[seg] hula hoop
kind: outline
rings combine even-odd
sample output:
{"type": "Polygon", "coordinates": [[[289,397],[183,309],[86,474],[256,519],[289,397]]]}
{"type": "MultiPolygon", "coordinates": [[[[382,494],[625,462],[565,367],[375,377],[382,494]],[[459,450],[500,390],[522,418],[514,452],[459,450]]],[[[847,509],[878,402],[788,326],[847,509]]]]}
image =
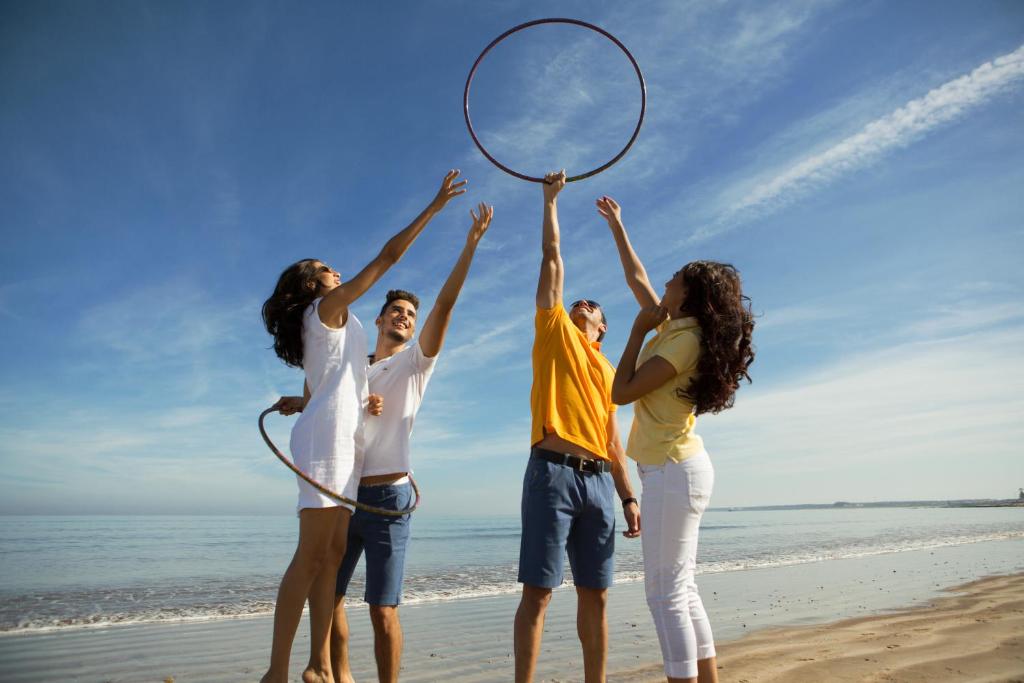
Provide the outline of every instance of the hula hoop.
{"type": "Polygon", "coordinates": [[[264,419],[269,413],[281,411],[273,407],[265,410],[260,414],[258,422],[259,430],[266,444],[278,459],[298,476],[306,482],[322,493],[338,501],[362,511],[390,517],[399,517],[413,512],[419,506],[421,497],[417,484],[410,473],[409,477],[415,497],[412,505],[404,510],[392,510],[371,506],[348,498],[331,490],[310,477],[299,469],[291,460],[280,451],[272,441],[265,430],[264,419]]]}
{"type": "Polygon", "coordinates": [[[611,160],[596,168],[585,173],[568,177],[566,183],[585,179],[604,171],[622,158],[629,150],[636,140],[643,124],[646,108],[646,85],[638,63],[628,49],[614,36],[600,27],[580,20],[567,18],[546,18],[523,23],[506,31],[491,42],[476,59],[468,75],[464,91],[463,102],[465,120],[472,140],[484,156],[496,166],[510,175],[527,181],[541,183],[545,182],[544,178],[525,175],[507,167],[490,154],[478,138],[472,125],[469,109],[469,97],[471,85],[479,64],[494,46],[514,33],[536,25],[557,23],[575,25],[592,30],[604,36],[614,43],[626,56],[633,67],[639,81],[641,97],[641,107],[638,122],[628,142],[611,160]]]}

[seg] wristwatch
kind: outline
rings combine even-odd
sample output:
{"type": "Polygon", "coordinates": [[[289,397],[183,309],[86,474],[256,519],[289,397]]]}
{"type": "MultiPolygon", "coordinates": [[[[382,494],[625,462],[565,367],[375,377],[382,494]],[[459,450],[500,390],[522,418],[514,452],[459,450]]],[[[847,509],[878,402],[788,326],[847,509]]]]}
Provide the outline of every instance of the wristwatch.
{"type": "Polygon", "coordinates": [[[630,497],[622,500],[622,505],[624,509],[631,503],[639,504],[638,501],[635,497],[630,497]]]}

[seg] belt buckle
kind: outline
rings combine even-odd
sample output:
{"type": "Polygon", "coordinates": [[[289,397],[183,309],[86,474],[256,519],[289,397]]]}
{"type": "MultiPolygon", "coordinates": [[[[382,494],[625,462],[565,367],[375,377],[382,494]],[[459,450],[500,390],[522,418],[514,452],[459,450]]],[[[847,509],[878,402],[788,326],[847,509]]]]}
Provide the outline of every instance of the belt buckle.
{"type": "Polygon", "coordinates": [[[566,459],[571,468],[579,472],[584,472],[585,459],[571,454],[565,454],[569,457],[566,459]]]}

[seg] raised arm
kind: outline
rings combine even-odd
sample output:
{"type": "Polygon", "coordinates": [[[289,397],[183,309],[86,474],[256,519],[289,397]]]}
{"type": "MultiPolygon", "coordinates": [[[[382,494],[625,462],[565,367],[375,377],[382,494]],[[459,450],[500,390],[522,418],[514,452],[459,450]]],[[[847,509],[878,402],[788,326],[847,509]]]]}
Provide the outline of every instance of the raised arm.
{"type": "Polygon", "coordinates": [[[493,208],[482,203],[478,207],[479,215],[471,210],[472,224],[462,251],[456,263],[440,291],[420,334],[419,343],[425,357],[434,357],[439,353],[442,347],[453,309],[466,278],[478,243],[489,227],[493,214],[493,208]]]}
{"type": "Polygon", "coordinates": [[[633,293],[641,308],[660,305],[660,298],[652,287],[643,264],[633,249],[621,218],[621,208],[615,200],[607,196],[603,196],[596,201],[598,211],[607,221],[615,241],[627,284],[633,293]]]}
{"type": "Polygon", "coordinates": [[[332,327],[342,327],[346,321],[348,307],[372,286],[400,259],[433,217],[442,210],[451,199],[465,192],[464,185],[468,181],[454,182],[459,175],[459,170],[451,170],[444,178],[440,189],[432,201],[408,226],[388,240],[377,256],[354,277],[332,290],[324,299],[319,308],[321,321],[332,327]]]}
{"type": "Polygon", "coordinates": [[[564,170],[559,173],[550,173],[545,176],[545,183],[543,184],[544,206],[542,240],[542,257],[536,297],[537,308],[550,309],[562,301],[564,276],[562,259],[560,253],[558,216],[557,215],[557,196],[566,183],[566,175],[564,170]]]}

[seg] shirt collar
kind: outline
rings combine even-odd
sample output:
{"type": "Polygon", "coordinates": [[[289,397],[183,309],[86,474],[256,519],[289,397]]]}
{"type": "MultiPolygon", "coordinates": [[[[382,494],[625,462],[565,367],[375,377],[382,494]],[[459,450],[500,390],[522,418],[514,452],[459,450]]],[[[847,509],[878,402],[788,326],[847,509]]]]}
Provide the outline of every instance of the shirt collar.
{"type": "Polygon", "coordinates": [[[688,316],[677,319],[671,319],[664,323],[661,329],[664,331],[673,330],[677,330],[695,328],[699,328],[699,322],[694,316],[688,316]]]}

